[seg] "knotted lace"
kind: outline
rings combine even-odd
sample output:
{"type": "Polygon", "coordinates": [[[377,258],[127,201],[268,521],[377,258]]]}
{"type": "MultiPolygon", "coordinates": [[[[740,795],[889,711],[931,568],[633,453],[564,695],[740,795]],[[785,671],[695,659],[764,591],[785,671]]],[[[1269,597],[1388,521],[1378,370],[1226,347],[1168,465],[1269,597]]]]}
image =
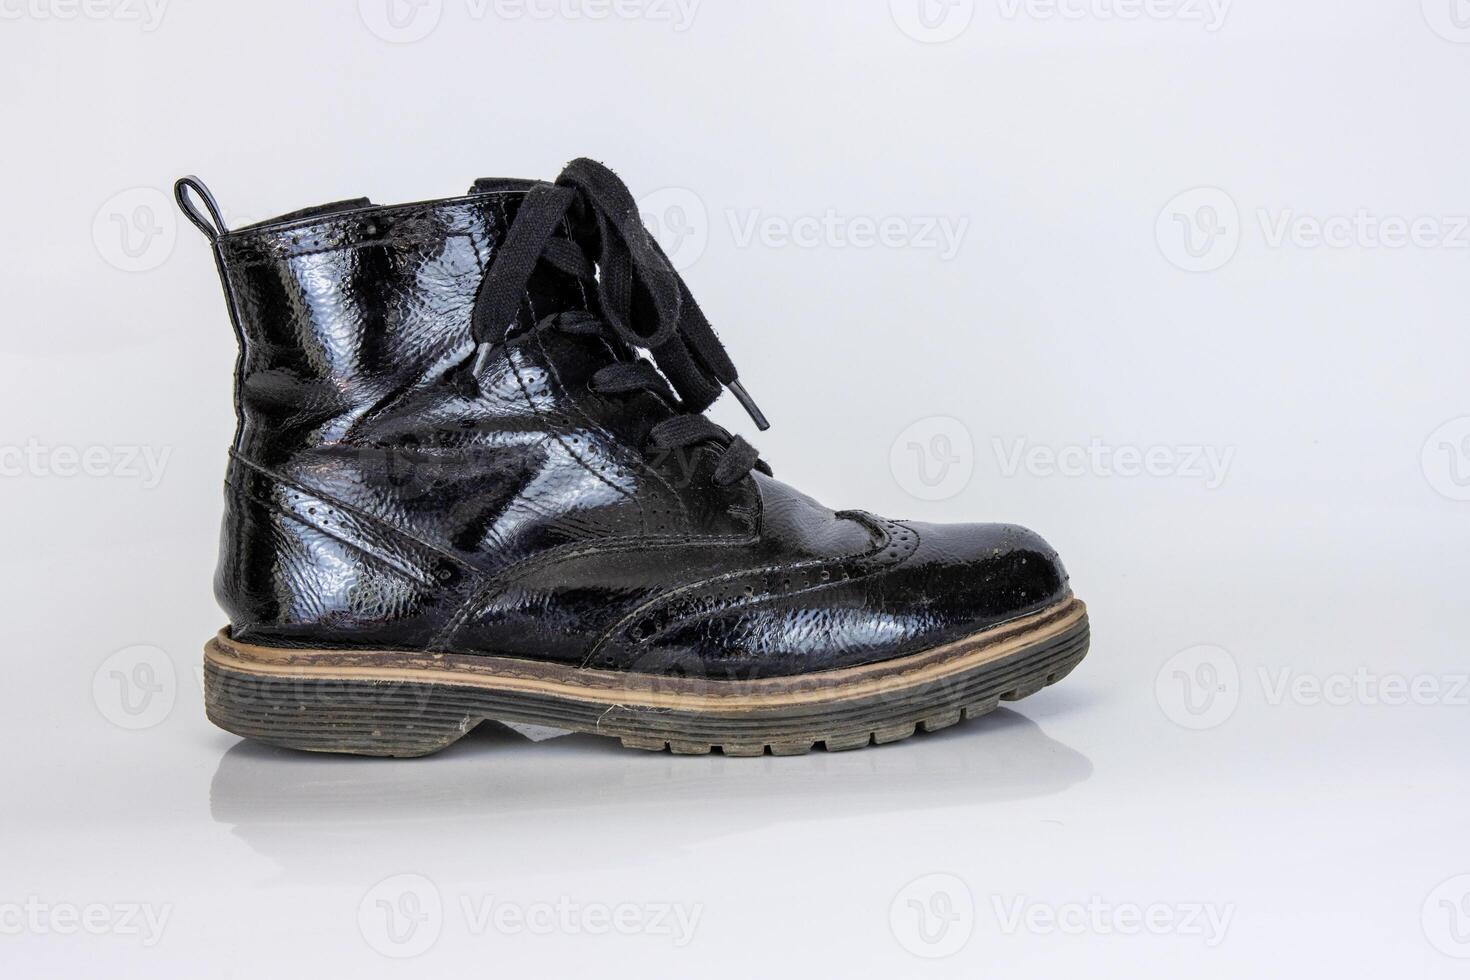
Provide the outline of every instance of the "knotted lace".
{"type": "Polygon", "coordinates": [[[593,390],[610,395],[640,391],[656,393],[684,413],[661,421],[650,430],[650,448],[659,452],[712,441],[724,447],[713,478],[726,485],[740,479],[754,467],[770,472],[751,445],[700,414],[720,395],[722,385],[733,393],[761,431],[769,428],[768,422],[740,383],[734,365],[678,273],[644,227],[631,192],[613,172],[598,162],[583,158],[569,163],[554,184],[539,184],[528,191],[478,290],[471,315],[471,334],[479,346],[475,367],[476,375],[516,323],[528,283],[540,261],[580,281],[595,304],[594,312],[561,313],[542,322],[576,334],[609,330],[631,350],[646,350],[651,360],[619,361],[600,368],[592,377],[593,390]]]}

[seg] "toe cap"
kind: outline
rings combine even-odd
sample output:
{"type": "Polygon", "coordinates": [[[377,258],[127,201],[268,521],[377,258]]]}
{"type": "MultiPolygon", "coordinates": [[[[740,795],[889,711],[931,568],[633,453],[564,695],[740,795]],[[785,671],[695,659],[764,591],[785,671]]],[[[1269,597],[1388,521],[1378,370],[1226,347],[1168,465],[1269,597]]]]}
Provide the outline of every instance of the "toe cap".
{"type": "Polygon", "coordinates": [[[906,522],[919,536],[919,544],[911,558],[888,575],[882,591],[886,600],[921,613],[931,641],[944,642],[1030,613],[1062,600],[1069,594],[1068,577],[1057,553],[1040,535],[1021,526],[1006,524],[937,524],[906,522]]]}
{"type": "Polygon", "coordinates": [[[605,645],[598,666],[636,662],[638,671],[742,679],[789,675],[861,665],[917,653],[1045,609],[1069,597],[1068,577],[1055,551],[1040,536],[1020,526],[1000,524],[934,524],[887,521],[864,514],[859,521],[878,541],[858,558],[834,559],[827,563],[761,569],[744,577],[720,577],[657,610],[644,610],[605,645]]]}

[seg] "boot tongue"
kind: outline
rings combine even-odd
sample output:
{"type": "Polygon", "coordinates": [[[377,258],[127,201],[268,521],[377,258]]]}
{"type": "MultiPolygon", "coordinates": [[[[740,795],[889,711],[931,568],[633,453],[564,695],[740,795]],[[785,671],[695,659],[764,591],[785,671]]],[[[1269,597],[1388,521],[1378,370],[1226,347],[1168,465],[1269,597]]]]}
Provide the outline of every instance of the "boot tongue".
{"type": "Polygon", "coordinates": [[[466,193],[472,195],[490,193],[524,192],[541,182],[523,178],[476,178],[466,193]]]}

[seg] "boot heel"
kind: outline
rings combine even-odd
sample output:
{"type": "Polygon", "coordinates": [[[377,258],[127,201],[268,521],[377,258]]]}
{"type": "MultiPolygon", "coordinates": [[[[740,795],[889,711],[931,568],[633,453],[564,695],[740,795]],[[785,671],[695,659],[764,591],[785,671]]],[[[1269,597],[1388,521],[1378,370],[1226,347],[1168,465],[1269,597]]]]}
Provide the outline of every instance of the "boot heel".
{"type": "Polygon", "coordinates": [[[292,749],[377,756],[410,757],[429,755],[451,745],[484,719],[438,695],[435,684],[400,681],[359,681],[245,673],[226,668],[205,659],[204,684],[207,716],[214,724],[237,735],[292,749]]]}

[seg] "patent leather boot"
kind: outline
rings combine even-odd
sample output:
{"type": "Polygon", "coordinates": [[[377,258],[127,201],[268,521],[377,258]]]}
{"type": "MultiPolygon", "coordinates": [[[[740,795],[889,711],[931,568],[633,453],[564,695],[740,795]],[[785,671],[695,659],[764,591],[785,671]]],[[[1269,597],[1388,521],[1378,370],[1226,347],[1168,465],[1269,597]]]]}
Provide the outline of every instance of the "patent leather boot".
{"type": "Polygon", "coordinates": [[[230,622],[205,649],[207,714],[225,730],[278,745],[320,751],[413,757],[442,749],[487,718],[617,737],[633,748],[742,755],[854,748],[948,726],[1054,683],[1077,665],[1088,649],[1088,619],[1053,548],[1030,530],[1007,524],[932,524],[829,509],[774,478],[755,448],[702,414],[724,390],[734,394],[762,429],[766,423],[686,285],[642,225],[631,193],[608,168],[587,159],[571,162],[555,182],[479,180],[468,195],[396,207],[344,200],[231,231],[202,183],[186,177],[175,188],[181,208],[211,241],[240,349],[235,381],[238,427],[229,455],[217,596],[230,622]]]}

